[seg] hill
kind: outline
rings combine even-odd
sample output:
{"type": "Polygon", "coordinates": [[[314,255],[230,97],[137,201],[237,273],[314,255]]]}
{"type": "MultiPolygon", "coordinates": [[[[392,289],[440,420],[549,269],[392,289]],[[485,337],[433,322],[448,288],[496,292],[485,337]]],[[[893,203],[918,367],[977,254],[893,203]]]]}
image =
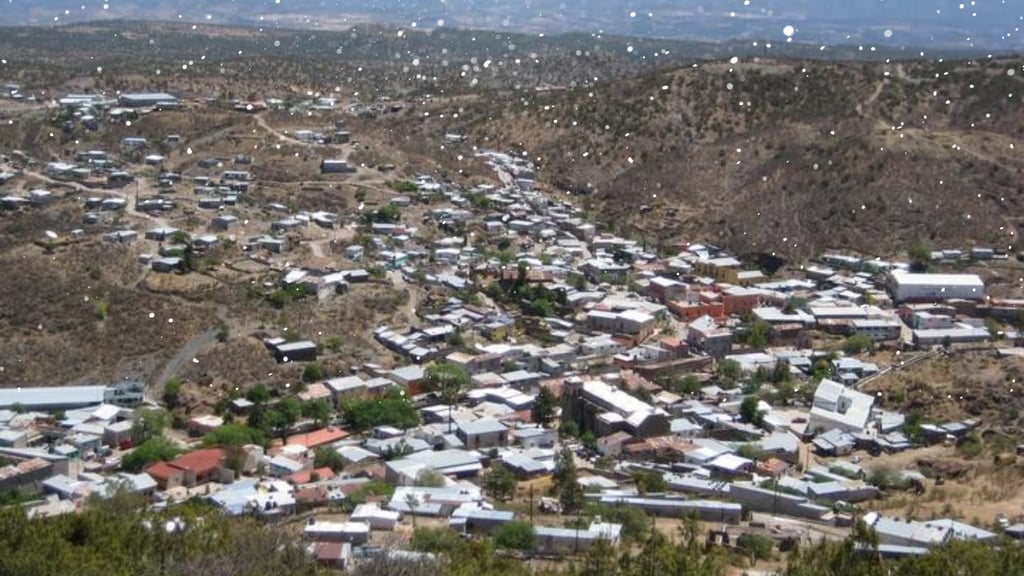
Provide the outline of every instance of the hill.
{"type": "Polygon", "coordinates": [[[792,25],[795,40],[823,44],[863,43],[890,47],[917,46],[932,49],[941,47],[966,49],[977,47],[1001,51],[1020,50],[1024,45],[1015,30],[1022,16],[1020,6],[1010,2],[963,3],[941,2],[926,7],[916,0],[892,0],[885,2],[849,2],[841,0],[761,0],[757,2],[738,2],[734,0],[652,0],[638,6],[612,0],[532,0],[528,2],[497,2],[493,0],[379,0],[373,3],[355,0],[304,0],[241,2],[221,0],[198,4],[181,0],[138,1],[134,0],[88,5],[68,0],[11,0],[12,9],[0,13],[0,24],[47,24],[117,18],[158,21],[181,20],[192,22],[317,29],[344,29],[358,23],[377,22],[428,29],[443,26],[471,29],[557,34],[579,32],[712,41],[740,39],[785,41],[783,30],[792,25]]]}
{"type": "MultiPolygon", "coordinates": [[[[382,131],[397,146],[428,141],[441,130],[462,129],[477,146],[518,146],[540,163],[539,179],[555,189],[582,195],[582,203],[616,231],[659,244],[682,240],[708,240],[745,254],[770,253],[798,257],[841,246],[876,255],[894,254],[924,240],[933,245],[986,245],[1014,249],[1024,191],[1019,180],[1024,165],[1020,140],[1024,118],[1019,102],[1023,89],[1021,61],[999,60],[889,64],[749,60],[729,62],[703,62],[623,80],[605,79],[590,87],[521,95],[488,94],[460,106],[457,122],[443,120],[452,107],[440,102],[429,107],[433,120],[423,120],[424,111],[413,109],[382,131]]],[[[450,150],[451,160],[463,150],[450,150]]]]}

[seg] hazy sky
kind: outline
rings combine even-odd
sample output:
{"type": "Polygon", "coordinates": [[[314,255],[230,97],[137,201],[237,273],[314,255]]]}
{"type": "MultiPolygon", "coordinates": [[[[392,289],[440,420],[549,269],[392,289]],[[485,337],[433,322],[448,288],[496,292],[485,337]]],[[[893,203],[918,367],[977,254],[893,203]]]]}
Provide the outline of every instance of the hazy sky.
{"type": "Polygon", "coordinates": [[[441,23],[445,25],[527,32],[599,32],[717,40],[733,38],[768,38],[792,36],[794,41],[839,43],[874,42],[892,44],[980,45],[999,48],[1024,47],[1020,30],[1024,23],[1024,0],[805,0],[328,0],[106,0],[0,0],[0,24],[47,24],[103,18],[159,19],[229,24],[252,23],[297,26],[333,26],[370,18],[395,24],[431,28],[441,23]]]}

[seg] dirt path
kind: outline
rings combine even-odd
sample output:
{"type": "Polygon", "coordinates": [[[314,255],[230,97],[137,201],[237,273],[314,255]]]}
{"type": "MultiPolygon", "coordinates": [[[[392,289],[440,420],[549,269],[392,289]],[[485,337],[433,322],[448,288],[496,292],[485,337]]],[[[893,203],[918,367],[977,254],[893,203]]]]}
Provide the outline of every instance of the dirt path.
{"type": "Polygon", "coordinates": [[[881,79],[872,94],[864,101],[857,104],[855,108],[858,116],[864,116],[864,110],[872,105],[880,96],[884,88],[887,83],[887,79],[881,79]]]}
{"type": "Polygon", "coordinates": [[[183,367],[204,350],[217,342],[217,328],[211,328],[188,341],[167,363],[157,378],[148,388],[147,393],[152,400],[159,400],[163,395],[163,389],[167,382],[173,378],[183,367]]]}

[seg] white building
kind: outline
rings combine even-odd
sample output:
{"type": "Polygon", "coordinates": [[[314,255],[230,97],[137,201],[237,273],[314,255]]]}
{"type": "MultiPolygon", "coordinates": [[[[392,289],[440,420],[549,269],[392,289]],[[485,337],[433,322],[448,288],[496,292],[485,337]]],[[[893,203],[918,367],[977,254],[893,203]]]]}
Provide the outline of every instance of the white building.
{"type": "Polygon", "coordinates": [[[889,287],[895,302],[948,300],[952,299],[985,300],[985,287],[984,282],[977,274],[929,274],[901,272],[897,270],[889,274],[889,287]]]}
{"type": "Polygon", "coordinates": [[[845,387],[840,383],[824,378],[819,385],[815,393],[807,430],[823,432],[838,428],[844,432],[857,433],[864,431],[870,418],[875,397],[845,387]]]}

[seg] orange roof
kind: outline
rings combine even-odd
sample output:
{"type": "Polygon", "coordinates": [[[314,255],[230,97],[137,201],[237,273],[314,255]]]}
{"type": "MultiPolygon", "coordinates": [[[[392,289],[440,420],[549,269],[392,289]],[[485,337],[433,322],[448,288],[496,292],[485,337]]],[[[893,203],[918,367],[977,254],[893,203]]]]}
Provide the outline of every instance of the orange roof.
{"type": "Polygon", "coordinates": [[[295,485],[307,484],[311,482],[313,473],[318,475],[319,480],[329,480],[335,477],[334,471],[328,467],[324,467],[310,471],[300,471],[290,475],[285,479],[289,482],[295,485]]]}
{"type": "Polygon", "coordinates": [[[162,480],[167,480],[172,476],[181,472],[181,470],[172,466],[166,462],[157,462],[144,469],[143,471],[155,479],[162,480]]]}
{"type": "Polygon", "coordinates": [[[224,450],[219,448],[207,448],[198,450],[184,454],[169,463],[172,467],[197,472],[203,472],[210,471],[218,467],[226,459],[226,454],[224,450]]]}
{"type": "Polygon", "coordinates": [[[295,444],[304,446],[308,448],[313,448],[332,443],[350,436],[347,431],[333,427],[329,427],[307,433],[294,435],[287,438],[287,444],[295,444]]]}

